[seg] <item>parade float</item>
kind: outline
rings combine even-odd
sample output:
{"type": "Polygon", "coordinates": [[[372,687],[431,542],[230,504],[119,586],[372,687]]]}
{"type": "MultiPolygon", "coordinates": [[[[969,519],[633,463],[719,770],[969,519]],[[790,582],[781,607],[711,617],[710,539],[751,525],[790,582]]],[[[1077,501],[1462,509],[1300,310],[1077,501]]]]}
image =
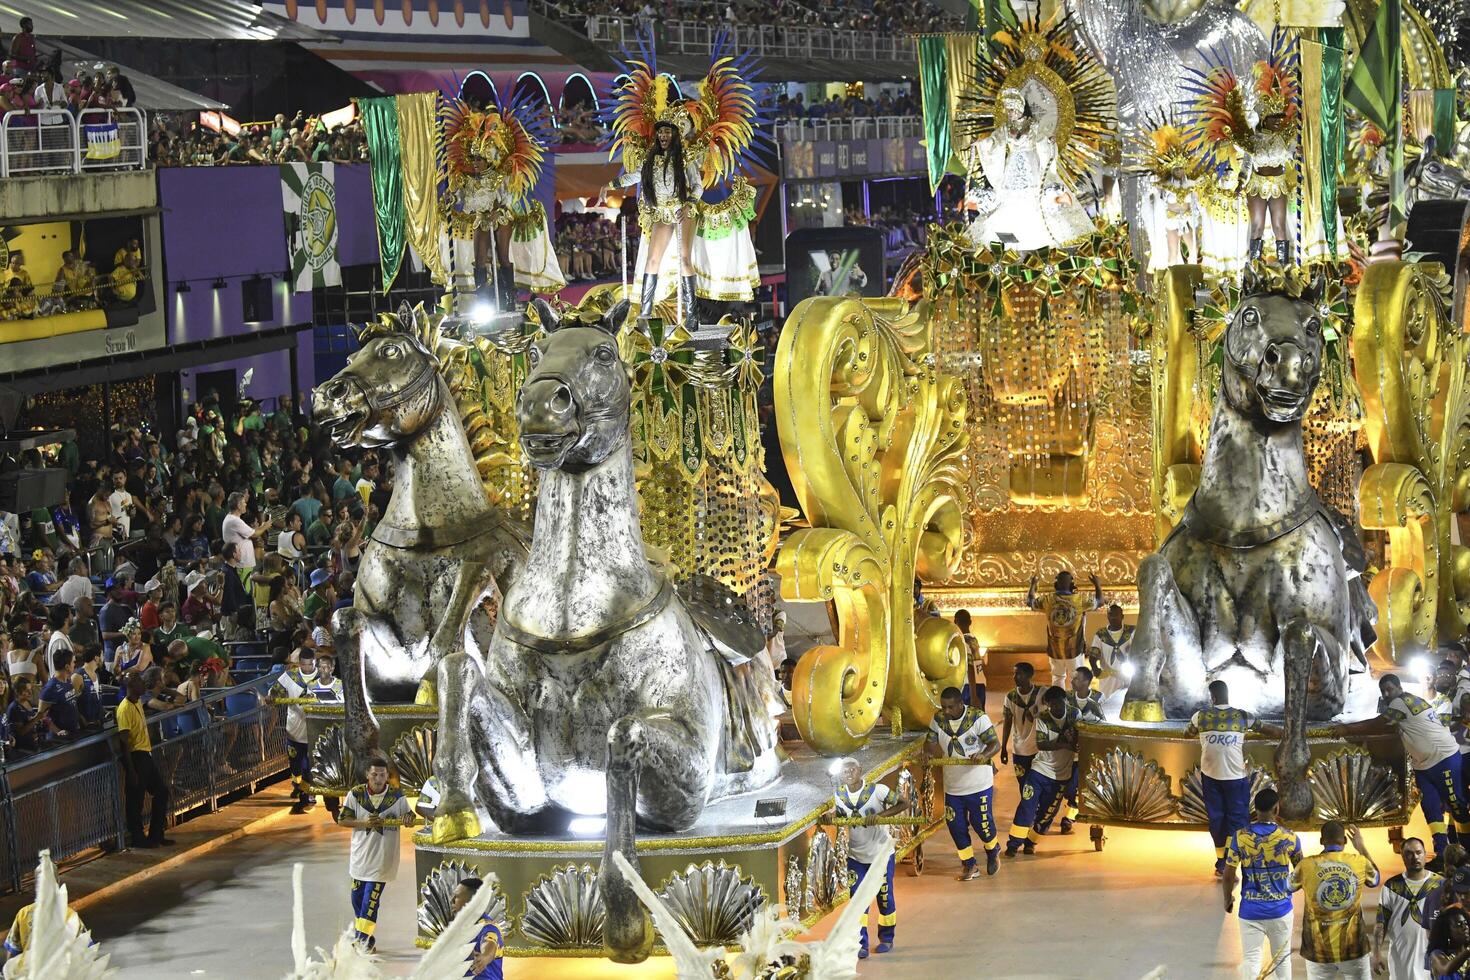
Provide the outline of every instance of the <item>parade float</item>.
{"type": "MultiPolygon", "coordinates": [[[[392,452],[402,477],[366,552],[354,606],[335,621],[346,706],[309,705],[315,793],[342,795],[368,746],[383,748],[408,792],[437,782],[434,822],[416,837],[421,945],[446,928],[453,885],[470,873],[485,879],[509,956],[642,958],[669,950],[735,945],[770,907],[810,926],[846,899],[846,829],[833,818],[832,757],[854,757],[866,779],[901,786],[909,813],[892,819],[900,859],[922,872],[924,840],[942,827],[944,770],[968,760],[926,758],[921,743],[944,688],[964,685],[966,648],[954,624],[913,601],[916,581],[942,610],[971,609],[984,646],[1039,649],[1025,585],[1063,571],[1096,572],[1108,596],[1138,617],[1127,685],[1106,703],[1107,721],[1080,725],[1080,812],[1100,850],[1106,826],[1204,829],[1197,738],[1185,729],[1211,678],[1229,676],[1242,706],[1282,721],[1283,735],[1246,741],[1255,784],[1279,786],[1292,824],[1403,825],[1417,800],[1396,735],[1344,738],[1334,726],[1375,713],[1370,667],[1422,671],[1419,661],[1470,624],[1470,560],[1455,523],[1470,504],[1470,407],[1466,392],[1464,180],[1451,161],[1426,152],[1409,164],[1408,195],[1386,201],[1408,213],[1406,259],[1371,244],[1378,225],[1371,155],[1354,171],[1369,190],[1339,217],[1339,161],[1323,133],[1346,133],[1341,104],[1321,94],[1369,31],[1357,7],[1329,23],[1272,24],[1208,3],[1167,31],[1145,18],[1140,38],[1117,37],[1102,5],[1078,3],[1073,19],[919,40],[931,169],[965,177],[968,220],[935,227],[889,298],[816,297],[790,311],[774,351],[761,350],[748,320],[699,323],[686,294],[625,284],[592,290],[574,309],[544,302],[477,318],[446,267],[443,311],[405,310],[362,328],[362,350],[316,393],[316,412],[339,445],[392,452]],[[794,672],[789,709],[802,743],[777,746],[767,636],[776,599],[827,605],[833,640],[804,652],[794,672]],[[784,513],[765,476],[758,390],[771,373],[775,427],[800,508],[784,513]],[[1132,60],[1140,50],[1169,71],[1141,85],[1132,60]],[[1203,56],[1203,35],[1231,37],[1229,56],[1203,56]],[[1229,101],[1245,78],[1264,117],[1229,101]],[[680,924],[665,944],[642,906],[680,924]],[[1093,178],[1111,168],[1116,200],[1093,178]]],[[[1428,24],[1410,11],[1404,45],[1410,87],[1444,91],[1449,74],[1428,24]]],[[[1437,98],[1411,100],[1410,130],[1438,129],[1437,98]]],[[[645,150],[662,120],[684,121],[665,104],[648,117],[645,150]]]]}

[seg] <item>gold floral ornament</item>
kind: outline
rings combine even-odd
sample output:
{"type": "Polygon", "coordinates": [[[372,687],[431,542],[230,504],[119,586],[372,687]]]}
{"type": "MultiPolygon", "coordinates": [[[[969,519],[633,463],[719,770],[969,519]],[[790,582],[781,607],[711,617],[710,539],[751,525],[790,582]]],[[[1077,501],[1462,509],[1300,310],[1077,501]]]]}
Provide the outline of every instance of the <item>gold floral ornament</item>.
{"type": "Polygon", "coordinates": [[[965,476],[960,455],[966,443],[964,388],[959,379],[938,370],[931,343],[932,322],[926,302],[820,297],[799,303],[785,323],[775,361],[775,396],[779,435],[791,480],[810,526],[789,534],[775,559],[784,598],[790,601],[831,601],[837,613],[837,644],[810,649],[800,660],[793,679],[793,715],[803,738],[820,752],[847,752],[863,744],[885,707],[912,729],[922,729],[933,717],[940,689],[963,681],[963,646],[951,622],[933,616],[916,623],[911,591],[915,580],[940,581],[948,576],[958,557],[964,532],[965,476]]]}
{"type": "Polygon", "coordinates": [[[662,317],[651,317],[638,323],[622,335],[636,386],[651,396],[635,407],[632,422],[635,432],[641,431],[651,454],[658,460],[679,459],[689,479],[697,478],[703,457],[699,426],[682,426],[684,420],[697,418],[696,391],[690,380],[695,358],[688,331],[676,323],[672,328],[662,317]]]}
{"type": "Polygon", "coordinates": [[[1368,265],[1356,297],[1353,342],[1357,380],[1364,396],[1366,441],[1374,462],[1363,474],[1359,492],[1363,527],[1387,532],[1389,564],[1370,582],[1370,593],[1378,605],[1380,642],[1392,660],[1441,638],[1459,638],[1470,623],[1470,549],[1454,542],[1453,525],[1470,507],[1470,395],[1466,374],[1470,340],[1451,317],[1453,286],[1438,263],[1383,262],[1368,265]]]}

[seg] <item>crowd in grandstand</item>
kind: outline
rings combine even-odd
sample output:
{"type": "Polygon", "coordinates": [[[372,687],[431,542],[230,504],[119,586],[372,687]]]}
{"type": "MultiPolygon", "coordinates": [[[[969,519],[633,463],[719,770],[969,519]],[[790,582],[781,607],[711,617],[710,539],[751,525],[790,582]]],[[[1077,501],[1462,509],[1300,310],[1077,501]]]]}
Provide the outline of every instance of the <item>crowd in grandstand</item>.
{"type": "MultiPolygon", "coordinates": [[[[191,409],[175,437],[163,438],[141,421],[113,427],[106,453],[85,455],[75,441],[65,442],[49,465],[65,467],[69,478],[67,500],[59,506],[0,516],[0,654],[9,673],[0,677],[0,735],[9,754],[32,752],[98,728],[129,674],[140,673],[146,687],[145,710],[169,710],[231,683],[229,642],[264,640],[277,663],[292,664],[331,649],[330,613],[352,600],[353,576],[365,540],[391,493],[391,476],[370,453],[355,463],[329,455],[288,400],[268,414],[249,400],[231,414],[213,393],[191,409]]],[[[41,465],[38,450],[29,451],[27,465],[41,465]]]]}
{"type": "Polygon", "coordinates": [[[60,51],[43,54],[37,44],[30,18],[21,18],[18,32],[6,43],[0,32],[0,47],[8,55],[0,66],[0,113],[11,111],[66,111],[76,116],[86,109],[120,108],[135,105],[136,99],[132,84],[116,65],[97,64],[77,66],[64,80],[60,51]]]}
{"type": "Polygon", "coordinates": [[[881,207],[868,214],[855,207],[845,210],[843,225],[881,228],[885,236],[885,250],[889,253],[904,252],[921,247],[926,243],[928,225],[934,221],[933,207],[919,208],[881,207]]]}
{"type": "Polygon", "coordinates": [[[140,242],[134,238],[118,248],[112,256],[109,269],[101,274],[79,250],[64,250],[54,275],[42,277],[39,286],[33,279],[23,251],[9,251],[6,265],[0,272],[0,321],[14,320],[77,312],[113,303],[132,303],[137,295],[138,285],[146,275],[140,242]]]}
{"type": "Polygon", "coordinates": [[[964,27],[963,18],[945,12],[930,3],[895,0],[804,0],[625,0],[554,0],[550,8],[559,19],[581,27],[590,36],[596,35],[598,18],[629,19],[647,31],[664,22],[691,22],[716,23],[732,27],[745,26],[796,27],[868,32],[891,36],[903,33],[960,30],[964,27]]]}
{"type": "MultiPolygon", "coordinates": [[[[589,281],[619,279],[622,274],[622,233],[616,220],[596,212],[574,213],[564,212],[557,217],[555,225],[554,248],[561,266],[570,281],[589,281]]],[[[627,260],[630,269],[636,258],[639,241],[639,227],[636,219],[624,222],[627,237],[627,260]]]]}
{"type": "Polygon", "coordinates": [[[843,119],[892,116],[916,116],[919,112],[919,103],[910,91],[905,91],[896,96],[884,92],[877,98],[866,98],[853,94],[845,96],[834,94],[825,100],[815,99],[808,103],[801,92],[789,97],[784,94],[777,97],[774,107],[774,114],[777,119],[843,119]]]}
{"type": "Polygon", "coordinates": [[[270,123],[246,124],[233,134],[220,132],[204,127],[192,118],[175,119],[162,115],[155,116],[150,127],[149,158],[158,167],[252,165],[300,162],[367,162],[368,150],[361,123],[356,120],[330,129],[317,118],[308,118],[303,111],[290,118],[278,113],[270,123]]]}

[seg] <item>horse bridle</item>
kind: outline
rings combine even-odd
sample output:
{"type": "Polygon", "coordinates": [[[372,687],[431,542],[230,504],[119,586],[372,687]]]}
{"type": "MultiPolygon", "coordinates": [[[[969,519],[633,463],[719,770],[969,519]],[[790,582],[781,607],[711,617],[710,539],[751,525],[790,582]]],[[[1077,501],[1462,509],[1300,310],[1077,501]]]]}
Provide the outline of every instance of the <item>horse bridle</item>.
{"type": "Polygon", "coordinates": [[[411,378],[397,389],[382,396],[375,396],[373,388],[362,381],[361,377],[356,375],[367,407],[375,413],[398,406],[418,396],[427,388],[432,385],[438,374],[436,358],[417,338],[410,335],[404,335],[401,339],[405,341],[423,356],[419,369],[411,378]]]}

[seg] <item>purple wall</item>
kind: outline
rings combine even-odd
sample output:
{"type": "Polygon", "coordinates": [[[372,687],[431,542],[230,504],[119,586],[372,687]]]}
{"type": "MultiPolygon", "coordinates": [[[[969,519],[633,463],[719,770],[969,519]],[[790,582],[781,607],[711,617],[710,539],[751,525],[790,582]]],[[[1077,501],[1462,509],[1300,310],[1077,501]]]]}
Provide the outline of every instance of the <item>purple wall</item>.
{"type": "MultiPolygon", "coordinates": [[[[158,171],[167,281],[166,298],[171,344],[252,333],[262,329],[310,322],[312,310],[310,293],[292,293],[286,284],[287,252],[278,167],[170,168],[158,171]],[[242,317],[241,282],[256,276],[272,277],[273,310],[270,320],[247,324],[242,317]],[[224,289],[212,288],[217,278],[225,279],[224,289]],[[178,293],[178,284],[187,282],[188,292],[178,293]]],[[[344,267],[378,262],[368,165],[337,165],[336,175],[340,262],[344,267]]]]}

